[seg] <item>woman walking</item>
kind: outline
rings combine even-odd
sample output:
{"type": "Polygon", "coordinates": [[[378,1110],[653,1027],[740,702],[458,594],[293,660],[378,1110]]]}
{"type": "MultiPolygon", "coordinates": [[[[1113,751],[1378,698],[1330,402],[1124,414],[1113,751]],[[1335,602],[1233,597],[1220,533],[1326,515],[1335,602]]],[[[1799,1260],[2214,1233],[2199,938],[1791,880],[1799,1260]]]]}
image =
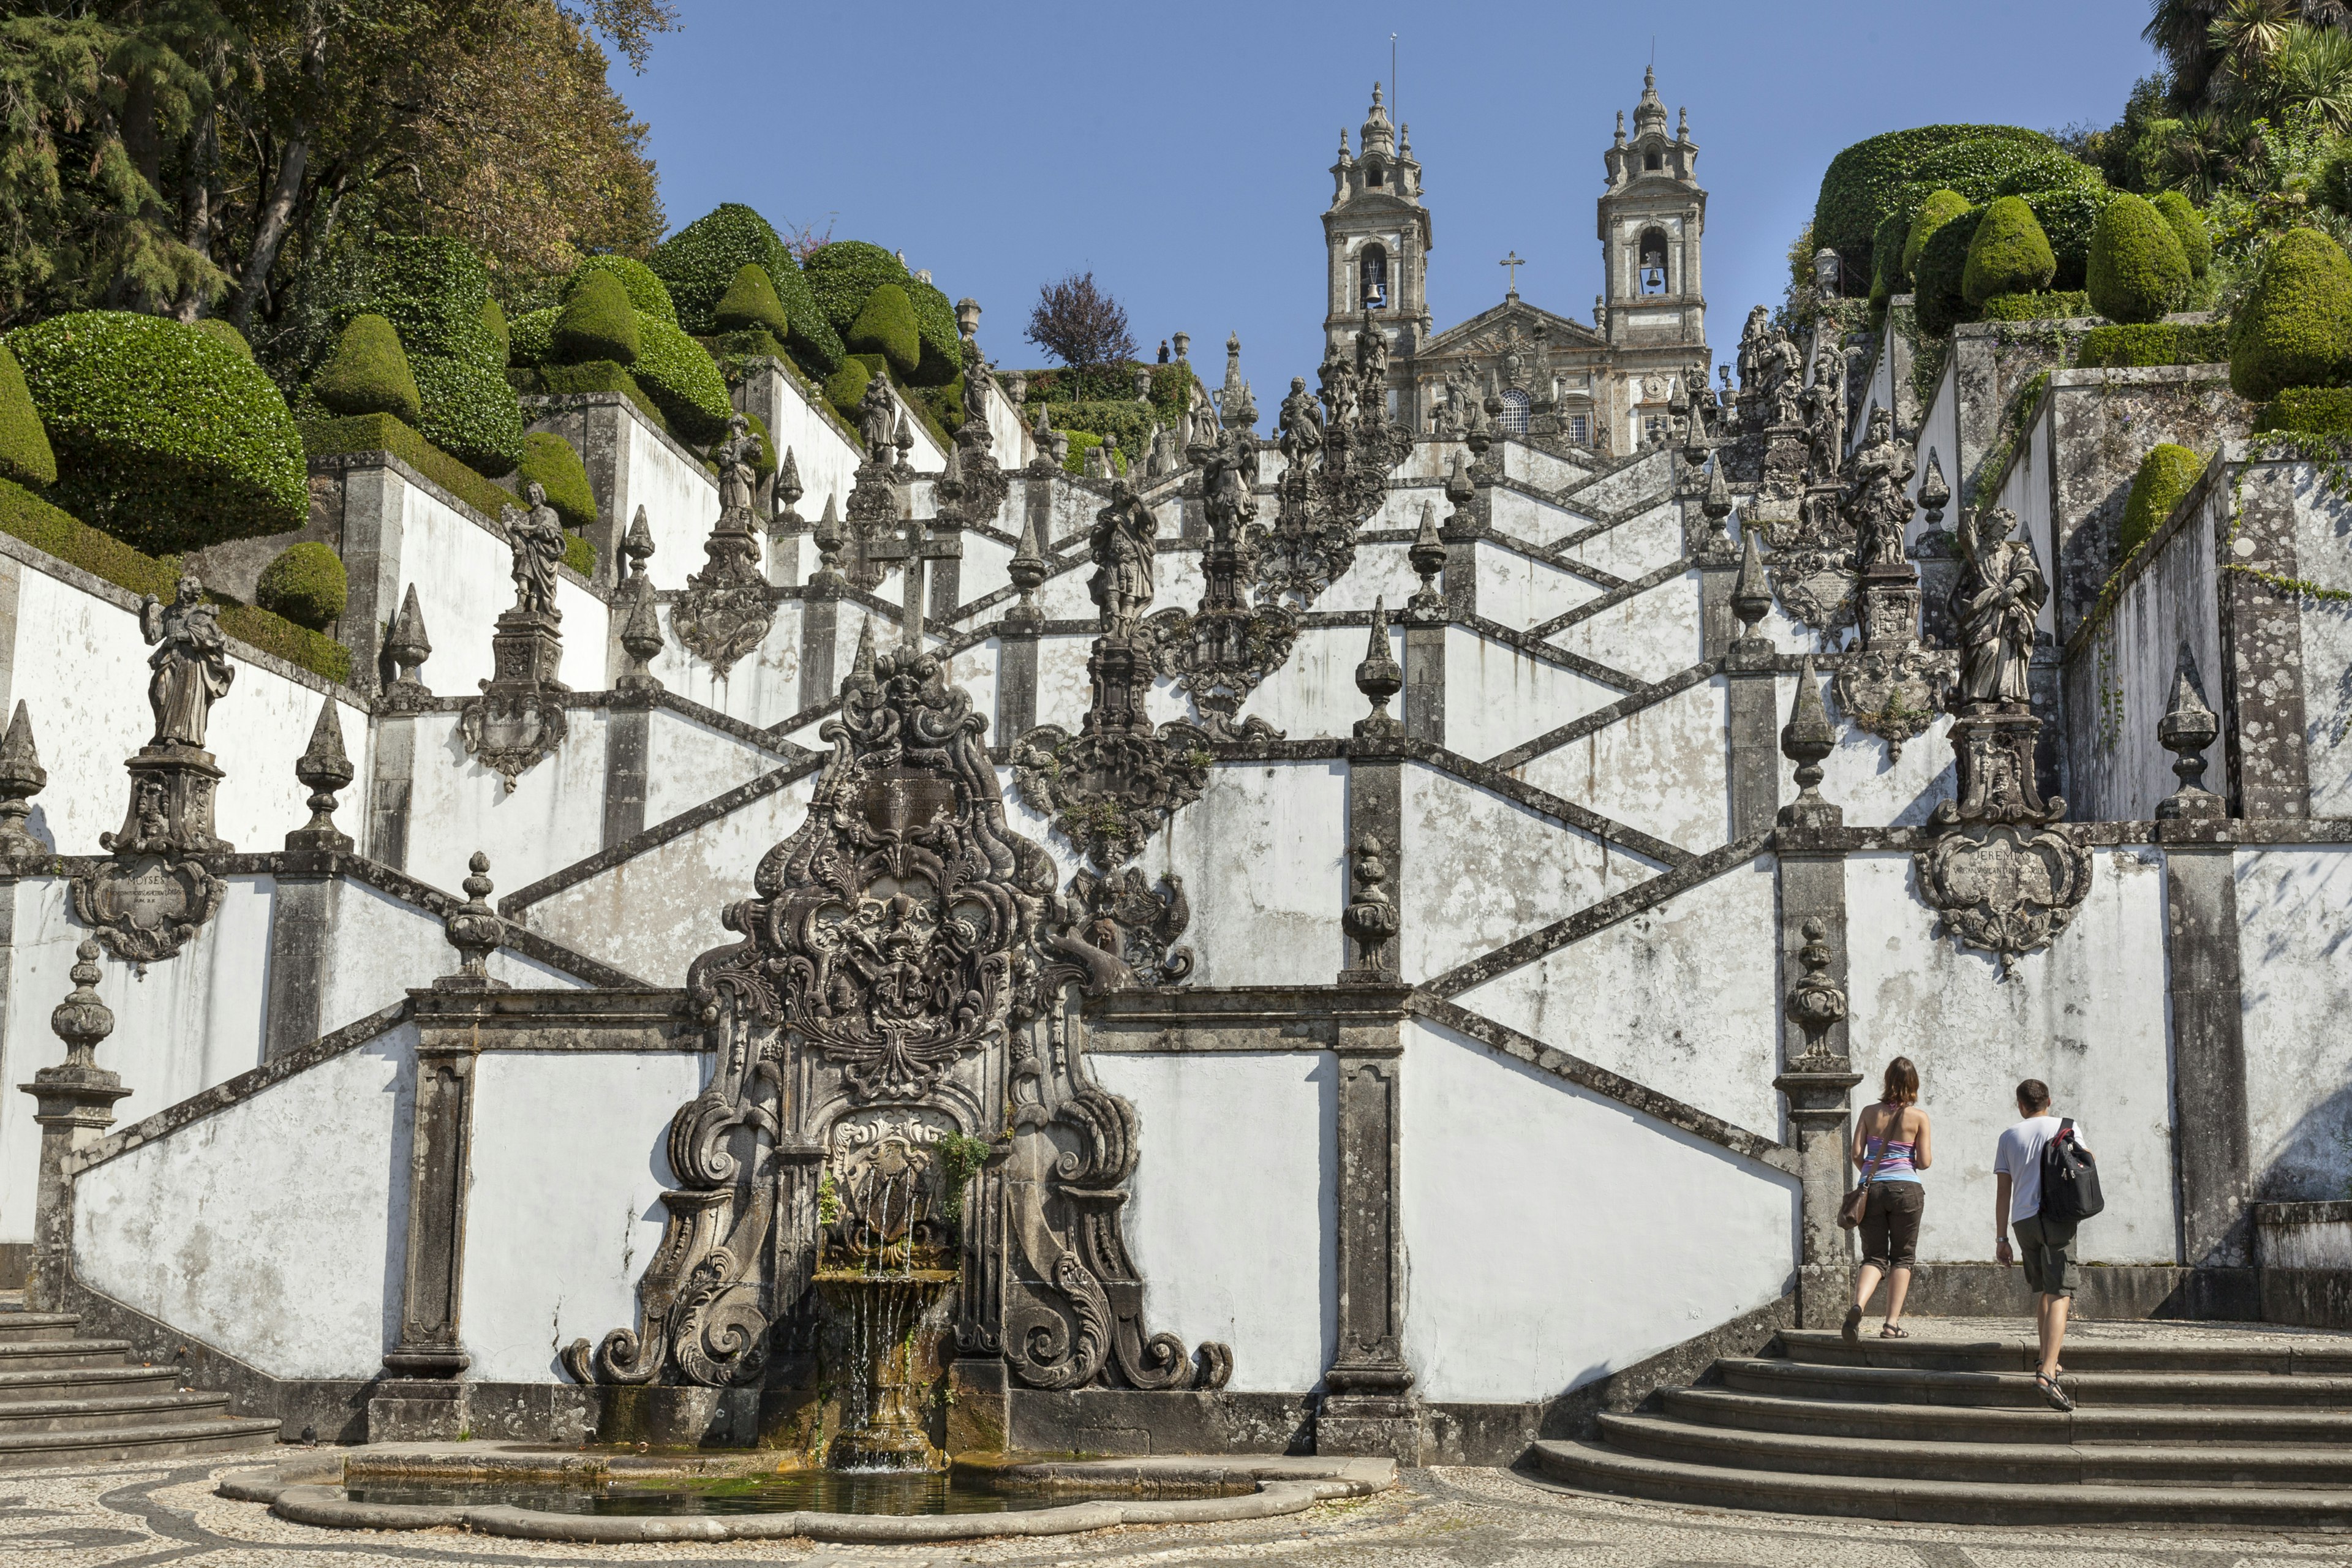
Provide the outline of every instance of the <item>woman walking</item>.
{"type": "Polygon", "coordinates": [[[1931,1131],[1927,1115],[1917,1107],[1920,1077],[1908,1058],[1896,1057],[1885,1068],[1880,1101],[1864,1110],[1857,1120],[1848,1156],[1868,1187],[1864,1214],[1859,1226],[1864,1259],[1856,1278],[1853,1302],[1843,1321],[1843,1335],[1849,1342],[1858,1342],[1862,1318],[1883,1276],[1888,1281],[1887,1309],[1880,1338],[1908,1338],[1899,1322],[1910,1283],[1924,1205],[1924,1190],[1919,1174],[1932,1163],[1931,1131]]]}

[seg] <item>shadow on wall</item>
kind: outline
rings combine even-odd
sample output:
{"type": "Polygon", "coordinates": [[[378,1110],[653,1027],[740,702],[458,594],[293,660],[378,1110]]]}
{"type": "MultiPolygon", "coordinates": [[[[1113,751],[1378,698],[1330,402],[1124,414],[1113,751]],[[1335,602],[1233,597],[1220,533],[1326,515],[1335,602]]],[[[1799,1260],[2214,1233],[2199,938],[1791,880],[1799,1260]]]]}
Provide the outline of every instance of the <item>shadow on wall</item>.
{"type": "Polygon", "coordinates": [[[2333,1201],[2352,1198],[2352,1085],[2339,1089],[2309,1109],[2283,1141],[2277,1157],[2255,1176],[2256,1198],[2267,1201],[2333,1201]]]}

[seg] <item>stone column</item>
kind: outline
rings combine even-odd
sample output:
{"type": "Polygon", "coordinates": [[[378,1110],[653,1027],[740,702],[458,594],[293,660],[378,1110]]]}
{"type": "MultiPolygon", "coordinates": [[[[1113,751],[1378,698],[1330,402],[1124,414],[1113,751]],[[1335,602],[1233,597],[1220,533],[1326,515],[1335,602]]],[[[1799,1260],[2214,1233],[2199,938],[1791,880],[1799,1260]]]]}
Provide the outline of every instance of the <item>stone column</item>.
{"type": "Polygon", "coordinates": [[[111,1104],[131,1092],[114,1073],[96,1067],[93,1049],[112,1031],[114,1019],[95,990],[102,976],[98,942],[83,940],[69,974],[75,989],[51,1014],[51,1027],[67,1045],[68,1059],[59,1066],[39,1069],[20,1089],[35,1098],[41,1139],[38,1158],[34,1244],[25,1303],[31,1311],[58,1311],[67,1310],[67,1283],[71,1274],[73,1190],[66,1167],[68,1158],[100,1142],[113,1121],[111,1104]]]}
{"type": "Polygon", "coordinates": [[[645,693],[614,694],[607,729],[602,847],[608,848],[631,839],[646,828],[651,700],[645,693]]]}
{"type": "Polygon", "coordinates": [[[376,701],[377,727],[367,805],[366,856],[396,869],[404,869],[415,773],[415,713],[431,709],[436,700],[417,675],[432,651],[413,583],[407,589],[385,647],[399,674],[376,701]]]}
{"type": "Polygon", "coordinates": [[[802,610],[802,647],[798,698],[799,707],[803,711],[831,700],[839,690],[835,672],[837,628],[840,596],[838,585],[813,579],[804,591],[802,610]]]}
{"type": "Polygon", "coordinates": [[[1756,627],[1773,602],[1758,548],[1758,531],[1746,529],[1742,563],[1729,600],[1743,630],[1724,655],[1728,713],[1727,740],[1731,837],[1737,840],[1773,826],[1778,807],[1778,759],[1773,742],[1776,703],[1775,652],[1769,639],[1757,634],[1756,627]]]}
{"type": "Polygon", "coordinates": [[[1409,1465],[1422,1462],[1420,1406],[1410,1392],[1415,1376],[1401,1352],[1403,1263],[1398,1194],[1402,1024],[1407,987],[1366,983],[1349,986],[1338,1028],[1338,1210],[1339,1350],[1328,1370],[1315,1428],[1318,1454],[1387,1456],[1409,1465]]]}
{"type": "MultiPolygon", "coordinates": [[[[2242,570],[2220,574],[2221,641],[2227,789],[2231,814],[2245,818],[2304,818],[2310,814],[2300,602],[2242,570]]],[[[2232,564],[2292,580],[2299,576],[2292,468],[2260,462],[2249,455],[2243,475],[2238,531],[2229,544],[2232,564]]]]}

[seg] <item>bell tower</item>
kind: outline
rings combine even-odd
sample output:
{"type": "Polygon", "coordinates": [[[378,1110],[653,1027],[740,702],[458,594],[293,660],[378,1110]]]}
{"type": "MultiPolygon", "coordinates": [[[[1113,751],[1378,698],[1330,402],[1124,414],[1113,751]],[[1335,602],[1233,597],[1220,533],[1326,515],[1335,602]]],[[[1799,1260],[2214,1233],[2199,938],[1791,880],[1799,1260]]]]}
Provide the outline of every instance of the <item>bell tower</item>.
{"type": "Polygon", "coordinates": [[[1670,138],[1653,69],[1647,70],[1630,142],[1621,110],[1613,143],[1604,155],[1608,187],[1598,202],[1597,227],[1604,258],[1606,335],[1617,348],[1696,347],[1705,343],[1701,256],[1706,195],[1694,176],[1698,146],[1689,137],[1686,109],[1670,138]]]}
{"type": "MultiPolygon", "coordinates": [[[[1425,290],[1426,257],[1433,243],[1429,215],[1421,203],[1420,167],[1411,153],[1409,129],[1393,127],[1377,83],[1367,117],[1360,129],[1360,152],[1351,155],[1346,129],[1342,128],[1331,205],[1324,215],[1328,268],[1327,352],[1350,353],[1367,306],[1390,342],[1390,385],[1400,398],[1411,398],[1411,360],[1432,331],[1425,290]]],[[[1411,426],[1416,411],[1400,406],[1393,413],[1411,426]]]]}

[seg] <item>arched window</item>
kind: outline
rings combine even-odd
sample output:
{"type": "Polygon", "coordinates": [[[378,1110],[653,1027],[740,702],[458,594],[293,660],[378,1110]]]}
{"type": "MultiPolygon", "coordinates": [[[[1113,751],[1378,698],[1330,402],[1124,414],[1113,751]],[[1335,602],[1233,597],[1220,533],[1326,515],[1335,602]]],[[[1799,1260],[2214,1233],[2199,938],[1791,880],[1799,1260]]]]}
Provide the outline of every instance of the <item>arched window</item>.
{"type": "Polygon", "coordinates": [[[1502,406],[1498,416],[1498,426],[1504,434],[1523,437],[1528,434],[1530,426],[1531,399],[1527,392],[1515,388],[1508,388],[1500,393],[1502,406]]]}
{"type": "Polygon", "coordinates": [[[1643,295],[1662,295],[1667,292],[1667,237],[1664,231],[1654,227],[1643,231],[1638,247],[1638,291],[1643,295]]]}
{"type": "Polygon", "coordinates": [[[1371,187],[1379,187],[1384,184],[1384,170],[1381,164],[1375,163],[1368,165],[1366,184],[1371,187]]]}
{"type": "Polygon", "coordinates": [[[1589,416],[1581,414],[1568,416],[1566,423],[1569,439],[1574,444],[1580,446],[1589,446],[1591,439],[1591,424],[1589,416]]]}
{"type": "Polygon", "coordinates": [[[1389,306],[1388,258],[1384,248],[1377,244],[1366,246],[1360,253],[1359,260],[1360,307],[1383,309],[1389,306]]]}
{"type": "Polygon", "coordinates": [[[1649,171],[1659,171],[1663,169],[1664,163],[1662,151],[1652,149],[1647,153],[1645,159],[1645,169],[1649,171]]]}

